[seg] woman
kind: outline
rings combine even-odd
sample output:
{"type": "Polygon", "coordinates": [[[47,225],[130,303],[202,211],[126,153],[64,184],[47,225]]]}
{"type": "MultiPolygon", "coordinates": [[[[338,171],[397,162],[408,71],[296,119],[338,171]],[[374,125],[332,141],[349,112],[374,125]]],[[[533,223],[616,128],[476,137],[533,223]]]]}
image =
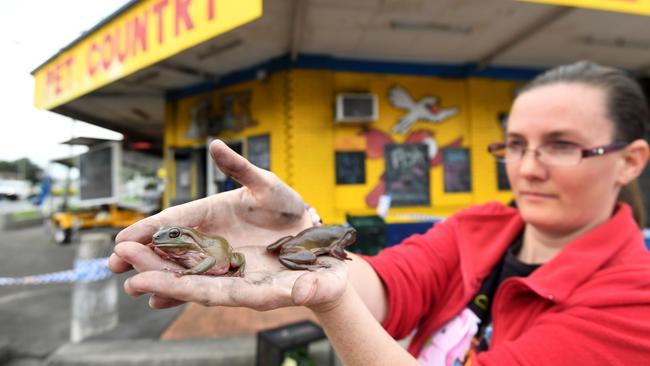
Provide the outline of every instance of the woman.
{"type": "Polygon", "coordinates": [[[210,306],[245,306],[260,310],[302,304],[314,311],[344,364],[514,365],[641,364],[650,360],[650,258],[629,204],[616,201],[620,193],[627,197],[648,161],[649,149],[645,139],[649,109],[638,84],[619,71],[584,61],[548,71],[528,84],[515,100],[508,121],[506,143],[490,145],[490,152],[505,163],[517,208],[492,203],[463,210],[421,235],[416,235],[374,257],[354,256],[346,263],[326,258],[333,266],[325,271],[309,272],[286,270],[259,245],[315,225],[299,196],[270,173],[256,168],[218,141],[211,145],[212,157],[222,170],[245,187],[172,208],[129,227],[119,234],[109,267],[118,273],[134,268],[140,272],[125,283],[125,291],[134,296],[151,293],[150,307],[163,308],[190,301],[210,306]],[[245,278],[186,276],[179,278],[161,269],[171,266],[144,246],[158,227],[171,224],[192,226],[227,237],[232,245],[247,256],[245,278]],[[407,353],[393,339],[414,334],[407,353]]]}

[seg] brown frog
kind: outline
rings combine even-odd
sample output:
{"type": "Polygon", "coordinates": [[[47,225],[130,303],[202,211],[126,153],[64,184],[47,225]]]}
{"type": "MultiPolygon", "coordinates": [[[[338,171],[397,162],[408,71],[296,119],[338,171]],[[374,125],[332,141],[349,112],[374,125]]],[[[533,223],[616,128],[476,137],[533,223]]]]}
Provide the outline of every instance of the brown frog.
{"type": "Polygon", "coordinates": [[[278,254],[278,258],[281,263],[289,269],[298,270],[311,270],[330,267],[325,263],[316,263],[317,256],[328,254],[335,258],[342,260],[349,259],[343,249],[356,241],[356,230],[350,227],[334,225],[326,225],[306,229],[294,236],[286,236],[267,246],[267,251],[278,254]]]}
{"type": "Polygon", "coordinates": [[[153,235],[151,246],[158,255],[181,265],[188,269],[173,271],[180,276],[190,274],[201,274],[219,276],[223,275],[230,276],[243,276],[245,265],[245,258],[243,254],[234,251],[225,238],[218,236],[211,236],[189,227],[178,226],[160,227],[160,229],[153,235]]]}

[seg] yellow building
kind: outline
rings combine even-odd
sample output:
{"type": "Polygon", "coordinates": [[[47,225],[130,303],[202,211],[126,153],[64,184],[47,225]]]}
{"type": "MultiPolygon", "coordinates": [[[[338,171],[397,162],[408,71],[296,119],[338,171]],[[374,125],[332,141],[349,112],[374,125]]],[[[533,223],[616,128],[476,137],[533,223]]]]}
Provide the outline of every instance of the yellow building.
{"type": "Polygon", "coordinates": [[[206,141],[212,138],[222,139],[257,165],[272,171],[299,192],[308,203],[315,207],[326,222],[344,222],[346,214],[361,215],[375,214],[381,195],[391,196],[390,221],[412,221],[418,217],[444,216],[470,204],[497,199],[506,201],[511,198],[506,186],[499,187],[497,164],[487,152],[488,143],[502,140],[501,122],[508,110],[517,82],[480,77],[445,77],[430,75],[404,75],[373,71],[373,63],[357,61],[356,66],[368,68],[367,73],[338,70],[337,60],[311,57],[311,69],[287,68],[208,91],[185,91],[168,101],[165,129],[165,150],[169,161],[180,160],[186,179],[174,164],[169,165],[171,174],[170,201],[182,201],[218,191],[220,185],[213,183],[218,174],[208,171],[207,187],[204,175],[196,173],[205,166],[206,141]],[[357,103],[351,112],[343,110],[342,103],[357,103]],[[330,69],[320,69],[319,63],[329,63],[330,69]],[[337,113],[352,113],[342,119],[337,113]]]}

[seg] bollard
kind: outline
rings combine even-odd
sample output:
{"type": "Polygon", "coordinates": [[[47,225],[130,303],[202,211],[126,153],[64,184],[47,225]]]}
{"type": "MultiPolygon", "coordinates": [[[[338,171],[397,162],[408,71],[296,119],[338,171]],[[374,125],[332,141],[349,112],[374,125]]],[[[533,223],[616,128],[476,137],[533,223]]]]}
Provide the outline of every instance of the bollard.
{"type": "MultiPolygon", "coordinates": [[[[78,281],[74,283],[72,294],[71,325],[70,340],[74,343],[79,342],[90,336],[107,331],[116,327],[118,323],[118,304],[117,281],[115,275],[111,275],[107,278],[90,281],[78,281]]],[[[113,247],[112,235],[108,233],[86,233],[80,235],[80,244],[77,254],[77,260],[91,260],[97,258],[108,257],[112,251],[113,247]]]]}
{"type": "MultiPolygon", "coordinates": [[[[311,357],[308,350],[310,343],[327,339],[325,334],[321,327],[309,320],[305,320],[262,331],[257,333],[256,366],[280,366],[285,364],[287,355],[293,352],[297,355],[299,359],[305,358],[299,361],[294,358],[295,364],[313,364],[316,362],[311,357]]],[[[335,356],[333,350],[330,345],[329,350],[329,365],[335,365],[335,356]]]]}

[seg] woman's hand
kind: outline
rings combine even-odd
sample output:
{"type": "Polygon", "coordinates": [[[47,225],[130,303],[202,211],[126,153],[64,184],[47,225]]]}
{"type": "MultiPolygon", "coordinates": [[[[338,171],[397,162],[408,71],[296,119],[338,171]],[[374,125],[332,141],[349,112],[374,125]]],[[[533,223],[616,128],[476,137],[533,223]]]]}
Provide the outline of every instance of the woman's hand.
{"type": "Polygon", "coordinates": [[[222,171],[242,184],[242,188],[218,194],[164,210],[158,214],[135,223],[118,234],[114,253],[109,260],[109,267],[116,273],[124,272],[134,268],[139,272],[125,283],[126,292],[135,296],[145,293],[153,293],[150,303],[153,308],[164,308],[190,301],[208,305],[243,306],[261,310],[293,305],[319,306],[336,300],[343,293],[347,279],[347,269],[343,263],[332,258],[319,258],[319,261],[330,261],[333,267],[313,272],[288,270],[281,265],[275,256],[267,254],[265,247],[280,237],[293,235],[313,225],[309,215],[300,196],[272,173],[258,168],[217,140],[210,145],[211,156],[222,171]],[[227,239],[231,246],[246,256],[246,270],[243,278],[233,277],[191,276],[176,277],[173,273],[159,271],[176,266],[162,259],[144,244],[150,243],[152,235],[161,227],[170,225],[189,226],[206,233],[218,235],[227,239]]]}
{"type": "Polygon", "coordinates": [[[162,259],[146,246],[133,242],[122,242],[116,246],[115,253],[121,260],[131,264],[140,272],[127,280],[124,286],[127,293],[133,296],[151,293],[150,306],[154,308],[166,308],[186,302],[194,302],[207,306],[242,306],[263,311],[287,306],[304,305],[312,308],[331,306],[344,292],[347,279],[347,267],[342,261],[328,257],[318,257],[318,263],[326,262],[331,266],[313,272],[290,270],[281,265],[276,257],[267,253],[264,246],[246,246],[236,249],[246,257],[246,268],[243,277],[219,277],[203,275],[192,275],[178,276],[167,269],[180,267],[162,259]]]}

